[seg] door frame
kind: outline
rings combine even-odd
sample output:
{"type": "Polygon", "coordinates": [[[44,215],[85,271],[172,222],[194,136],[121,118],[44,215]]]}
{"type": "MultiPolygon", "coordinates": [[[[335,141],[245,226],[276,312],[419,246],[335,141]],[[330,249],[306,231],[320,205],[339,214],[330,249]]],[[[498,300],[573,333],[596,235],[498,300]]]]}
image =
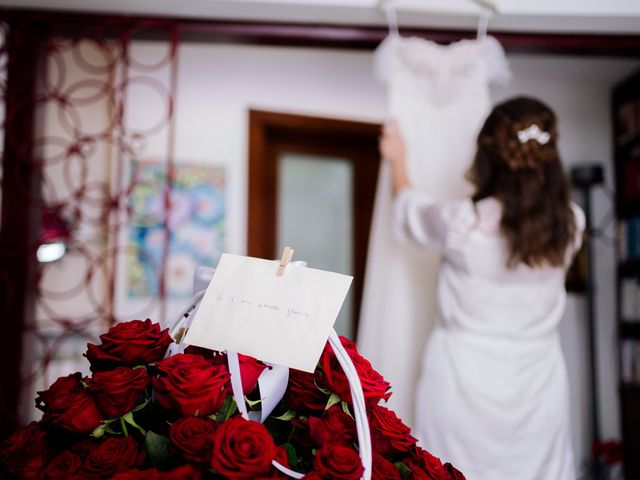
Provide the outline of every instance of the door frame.
{"type": "Polygon", "coordinates": [[[249,110],[249,119],[248,212],[247,255],[263,258],[275,258],[279,256],[276,236],[278,193],[278,162],[281,155],[286,152],[325,156],[337,156],[351,162],[353,173],[352,191],[353,195],[352,255],[354,279],[352,285],[354,295],[352,337],[356,338],[363,288],[370,229],[379,168],[378,140],[381,124],[257,110],[249,110]]]}

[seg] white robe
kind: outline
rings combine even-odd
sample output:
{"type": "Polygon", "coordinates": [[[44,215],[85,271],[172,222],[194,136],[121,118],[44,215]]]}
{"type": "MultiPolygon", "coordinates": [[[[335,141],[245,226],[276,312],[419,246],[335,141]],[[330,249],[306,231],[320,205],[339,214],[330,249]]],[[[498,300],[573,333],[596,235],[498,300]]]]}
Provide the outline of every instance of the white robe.
{"type": "Polygon", "coordinates": [[[439,270],[437,294],[438,323],[427,344],[419,384],[414,432],[424,448],[444,460],[451,462],[471,480],[576,480],[571,443],[568,380],[557,327],[565,311],[566,295],[564,285],[565,271],[580,243],[585,223],[584,214],[577,206],[573,207],[579,234],[568,250],[564,267],[506,268],[507,252],[506,243],[500,232],[501,204],[491,197],[474,204],[469,199],[444,202],[436,201],[431,197],[408,189],[402,191],[395,201],[395,232],[400,237],[407,237],[422,247],[433,248],[444,256],[439,270]]]}
{"type": "MultiPolygon", "coordinates": [[[[477,132],[490,109],[489,82],[508,80],[509,73],[503,51],[495,39],[464,40],[445,47],[422,39],[390,36],[379,47],[375,56],[378,76],[388,84],[389,115],[397,121],[407,144],[407,158],[411,179],[420,190],[440,197],[461,198],[469,193],[464,174],[472,158],[477,132]]],[[[422,249],[399,246],[392,236],[392,203],[389,173],[383,164],[379,180],[371,230],[358,337],[358,347],[391,384],[393,392],[389,405],[407,424],[412,425],[415,391],[419,372],[419,360],[435,318],[435,295],[438,258],[435,253],[422,249]]]]}

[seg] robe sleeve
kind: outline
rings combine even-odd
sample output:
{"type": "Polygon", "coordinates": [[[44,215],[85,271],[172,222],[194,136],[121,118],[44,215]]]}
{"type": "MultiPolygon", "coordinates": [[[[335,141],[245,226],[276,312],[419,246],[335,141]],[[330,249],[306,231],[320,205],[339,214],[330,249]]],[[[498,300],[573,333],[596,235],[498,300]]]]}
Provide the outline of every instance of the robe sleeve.
{"type": "Polygon", "coordinates": [[[408,188],[400,191],[394,201],[394,235],[400,243],[413,243],[420,246],[432,248],[441,253],[445,253],[449,247],[449,241],[452,233],[461,229],[467,229],[473,222],[473,208],[469,209],[471,200],[440,200],[421,192],[408,188]]]}

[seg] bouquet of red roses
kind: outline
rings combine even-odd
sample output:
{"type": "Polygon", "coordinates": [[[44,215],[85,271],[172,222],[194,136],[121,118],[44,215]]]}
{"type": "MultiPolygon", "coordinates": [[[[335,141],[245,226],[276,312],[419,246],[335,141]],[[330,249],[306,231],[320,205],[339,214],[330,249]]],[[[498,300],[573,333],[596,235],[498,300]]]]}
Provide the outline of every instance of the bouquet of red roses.
{"type": "MultiPolygon", "coordinates": [[[[263,424],[240,416],[232,390],[228,359],[225,353],[190,347],[183,352],[164,359],[172,339],[169,333],[147,319],[117,324],[100,337],[101,345],[89,344],[86,356],[91,365],[92,376],[83,378],[80,372],[59,378],[47,390],[37,393],[36,406],[44,412],[42,419],[23,428],[4,441],[0,451],[0,476],[30,479],[208,479],[286,479],[281,466],[299,473],[296,478],[358,480],[364,470],[358,451],[358,438],[349,383],[331,346],[327,343],[314,374],[290,369],[286,393],[263,424]]],[[[464,479],[463,475],[450,464],[445,464],[418,446],[408,427],[390,410],[379,404],[390,397],[389,385],[358,352],[354,343],[341,337],[341,342],[355,366],[363,389],[373,449],[372,479],[464,479]]],[[[261,397],[258,378],[269,366],[251,357],[239,355],[240,375],[245,396],[243,408],[259,408],[261,397]]]]}

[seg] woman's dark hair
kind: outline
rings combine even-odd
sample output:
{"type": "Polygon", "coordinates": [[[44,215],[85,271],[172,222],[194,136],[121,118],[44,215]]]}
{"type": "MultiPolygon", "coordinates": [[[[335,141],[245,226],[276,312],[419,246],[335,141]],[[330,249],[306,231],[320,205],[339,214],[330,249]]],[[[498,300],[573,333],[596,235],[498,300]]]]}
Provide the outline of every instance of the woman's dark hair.
{"type": "Polygon", "coordinates": [[[507,266],[512,268],[521,263],[534,267],[547,264],[560,267],[565,261],[567,249],[572,242],[576,232],[575,220],[570,204],[569,186],[560,162],[556,145],[557,135],[555,115],[551,109],[536,99],[525,97],[517,97],[496,106],[486,120],[478,136],[476,157],[466,176],[475,187],[474,203],[490,196],[498,199],[502,205],[501,231],[506,239],[509,253],[507,266]]]}

